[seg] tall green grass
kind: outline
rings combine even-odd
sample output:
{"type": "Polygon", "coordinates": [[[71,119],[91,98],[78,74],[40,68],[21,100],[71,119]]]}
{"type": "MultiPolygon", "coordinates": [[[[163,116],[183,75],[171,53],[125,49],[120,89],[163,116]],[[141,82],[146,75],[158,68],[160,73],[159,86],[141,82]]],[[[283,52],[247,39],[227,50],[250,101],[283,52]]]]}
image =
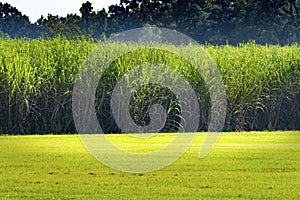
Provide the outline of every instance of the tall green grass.
{"type": "Polygon", "coordinates": [[[245,44],[241,44],[237,47],[227,46],[214,47],[210,46],[206,48],[216,63],[223,77],[226,88],[228,103],[228,108],[227,129],[249,130],[276,129],[299,129],[300,113],[300,49],[299,45],[287,46],[260,46],[252,42],[245,44]]]}
{"type": "Polygon", "coordinates": [[[94,45],[92,42],[88,42],[81,40],[68,41],[58,36],[57,38],[50,40],[39,39],[30,41],[22,39],[23,40],[4,39],[0,40],[0,92],[1,112],[0,117],[1,123],[0,132],[6,134],[38,133],[63,132],[70,131],[72,126],[71,103],[71,93],[73,84],[81,64],[94,45]]]}
{"type": "MultiPolygon", "coordinates": [[[[58,133],[76,132],[73,120],[71,104],[72,89],[79,70],[86,57],[96,45],[93,41],[87,41],[83,39],[73,40],[67,40],[61,37],[48,40],[40,39],[31,41],[23,39],[16,40],[12,39],[0,39],[0,134],[58,133]]],[[[287,46],[260,46],[251,42],[234,47],[230,46],[204,46],[208,53],[216,64],[222,76],[226,89],[228,109],[224,130],[249,130],[300,129],[300,49],[299,45],[287,46]]],[[[185,60],[169,54],[157,51],[141,51],[135,55],[129,54],[113,63],[99,82],[99,86],[104,86],[110,90],[123,74],[136,63],[130,62],[138,55],[137,63],[148,61],[160,61],[173,66],[186,76],[198,94],[199,100],[203,95],[203,84],[198,88],[200,79],[195,73],[194,68],[185,60]]],[[[115,44],[113,48],[131,48],[129,44],[115,44]]],[[[203,123],[199,130],[205,130],[207,126],[207,119],[202,119],[203,123]]],[[[146,120],[148,116],[138,112],[139,120],[146,120]]],[[[113,55],[115,49],[102,49],[113,55]]],[[[201,48],[194,45],[189,45],[190,50],[201,48]]],[[[142,98],[134,103],[142,106],[142,98]]],[[[203,118],[207,118],[208,110],[204,110],[203,118]]],[[[115,126],[110,132],[119,131],[115,126]]],[[[134,110],[141,110],[134,106],[130,106],[134,110]]],[[[144,44],[139,44],[140,48],[144,48],[144,44]]],[[[148,91],[156,91],[154,88],[148,91]]],[[[112,122],[108,120],[105,124],[112,122]]]]}

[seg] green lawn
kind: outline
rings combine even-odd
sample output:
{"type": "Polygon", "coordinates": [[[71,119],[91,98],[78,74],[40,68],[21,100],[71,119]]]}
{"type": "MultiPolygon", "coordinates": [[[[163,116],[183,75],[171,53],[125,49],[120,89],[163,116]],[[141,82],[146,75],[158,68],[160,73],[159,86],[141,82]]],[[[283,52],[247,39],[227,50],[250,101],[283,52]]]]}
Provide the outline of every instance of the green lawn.
{"type": "MultiPolygon", "coordinates": [[[[201,144],[205,136],[205,133],[199,133],[193,144],[182,157],[171,165],[159,171],[141,174],[134,174],[115,171],[105,166],[95,159],[88,153],[77,135],[65,136],[20,136],[10,137],[4,136],[0,137],[0,199],[165,199],[240,199],[244,198],[253,199],[300,199],[300,132],[279,132],[223,133],[220,138],[214,150],[204,159],[198,159],[201,144]]],[[[111,135],[111,140],[122,141],[125,135],[111,135]]],[[[168,136],[164,135],[161,140],[169,140],[168,136]]]]}

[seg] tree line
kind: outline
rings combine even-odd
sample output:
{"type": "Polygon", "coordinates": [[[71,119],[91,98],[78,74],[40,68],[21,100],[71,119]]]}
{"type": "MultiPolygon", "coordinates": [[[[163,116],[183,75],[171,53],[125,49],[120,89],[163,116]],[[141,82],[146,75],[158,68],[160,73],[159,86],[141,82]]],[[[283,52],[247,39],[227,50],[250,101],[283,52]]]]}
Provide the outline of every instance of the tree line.
{"type": "Polygon", "coordinates": [[[107,11],[104,9],[95,11],[92,5],[89,1],[83,3],[80,9],[80,15],[74,14],[69,14],[65,17],[49,14],[46,17],[42,16],[34,23],[30,22],[28,16],[22,14],[18,9],[7,3],[0,3],[0,37],[7,37],[18,38],[22,37],[31,38],[37,38],[41,37],[50,38],[61,35],[71,38],[81,36],[89,37],[102,40],[108,37],[112,34],[135,28],[151,25],[173,29],[186,34],[200,43],[223,44],[227,43],[232,44],[254,40],[260,44],[280,44],[282,45],[300,42],[300,0],[120,0],[120,4],[111,5],[107,11]]]}

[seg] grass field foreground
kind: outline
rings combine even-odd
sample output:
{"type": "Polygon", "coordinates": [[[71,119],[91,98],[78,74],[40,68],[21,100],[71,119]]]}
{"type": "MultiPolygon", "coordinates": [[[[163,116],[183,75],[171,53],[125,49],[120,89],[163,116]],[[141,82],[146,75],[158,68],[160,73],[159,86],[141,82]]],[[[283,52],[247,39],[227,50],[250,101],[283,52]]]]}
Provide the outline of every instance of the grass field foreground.
{"type": "MultiPolygon", "coordinates": [[[[183,156],[171,165],[159,171],[141,174],[135,174],[119,172],[105,166],[91,156],[82,144],[78,135],[48,136],[0,136],[0,199],[172,199],[213,199],[217,198],[224,199],[300,199],[300,132],[292,131],[290,132],[262,132],[240,133],[223,133],[213,151],[204,159],[198,158],[201,145],[205,136],[205,133],[199,133],[191,146],[183,156]]],[[[110,140],[135,149],[148,150],[152,148],[141,143],[127,144],[126,135],[108,135],[110,140]]],[[[155,136],[159,145],[169,140],[172,135],[160,134],[155,136]]]]}

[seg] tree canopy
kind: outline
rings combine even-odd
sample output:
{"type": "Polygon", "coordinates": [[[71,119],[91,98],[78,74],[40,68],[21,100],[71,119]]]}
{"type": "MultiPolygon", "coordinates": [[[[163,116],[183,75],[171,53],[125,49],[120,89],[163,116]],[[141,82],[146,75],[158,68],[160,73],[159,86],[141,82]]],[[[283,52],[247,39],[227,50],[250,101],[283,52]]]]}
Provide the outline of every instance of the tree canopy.
{"type": "Polygon", "coordinates": [[[92,37],[96,39],[103,39],[114,33],[147,25],[153,25],[173,29],[185,33],[200,43],[225,44],[225,43],[234,44],[245,41],[254,40],[258,43],[285,44],[289,44],[295,42],[300,42],[300,0],[187,0],[120,0],[120,4],[111,5],[107,11],[104,9],[95,11],[92,4],[88,1],[82,4],[81,9],[79,7],[80,15],[74,14],[69,14],[65,17],[55,16],[50,14],[46,17],[42,16],[35,23],[31,23],[28,17],[24,15],[14,7],[6,3],[4,4],[0,2],[0,30],[3,34],[7,34],[11,37],[20,37],[37,38],[41,36],[46,37],[53,37],[59,34],[70,38],[78,36],[85,36],[92,37]]]}

